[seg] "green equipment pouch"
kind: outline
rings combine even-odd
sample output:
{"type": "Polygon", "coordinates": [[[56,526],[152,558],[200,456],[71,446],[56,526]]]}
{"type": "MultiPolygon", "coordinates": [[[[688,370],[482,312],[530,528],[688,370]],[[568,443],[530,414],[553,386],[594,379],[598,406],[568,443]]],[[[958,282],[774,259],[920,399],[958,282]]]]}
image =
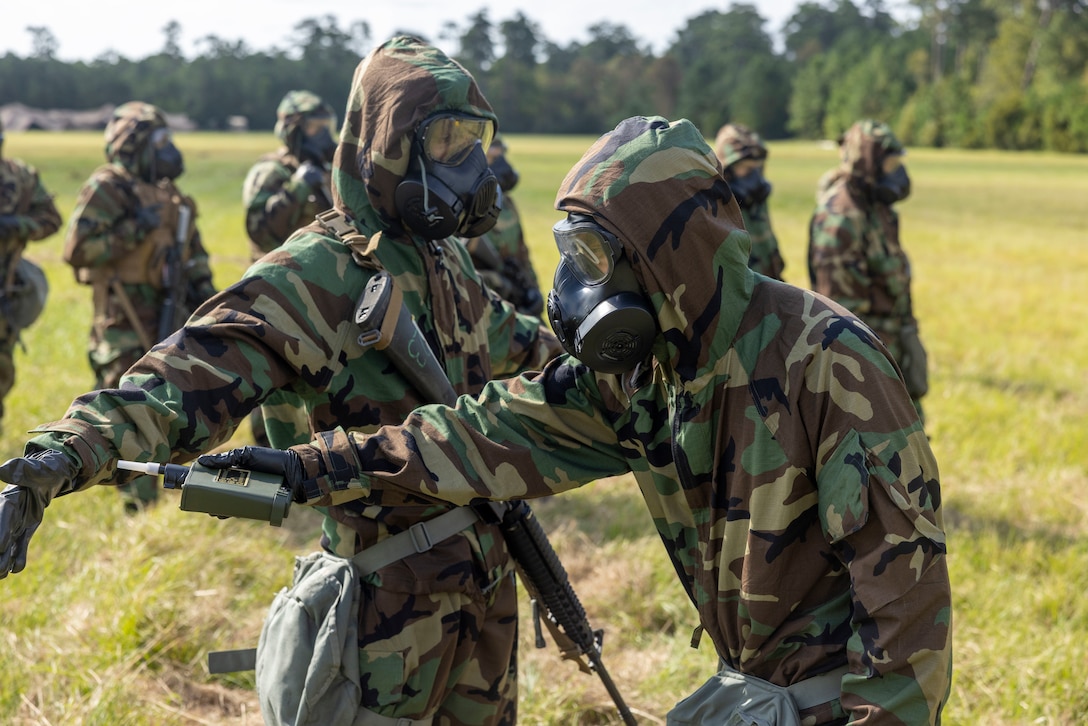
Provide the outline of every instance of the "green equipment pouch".
{"type": "Polygon", "coordinates": [[[277,594],[267,614],[257,647],[256,666],[256,688],[263,718],[267,725],[319,726],[353,723],[360,707],[361,691],[358,643],[359,586],[357,572],[351,560],[320,551],[296,559],[292,585],[277,594]]]}
{"type": "Polygon", "coordinates": [[[15,266],[10,286],[3,291],[6,304],[4,312],[8,319],[7,322],[17,331],[25,329],[38,319],[43,310],[49,291],[48,281],[42,268],[24,258],[20,258],[15,266]]]}
{"type": "Polygon", "coordinates": [[[917,325],[904,325],[900,331],[900,343],[902,352],[900,364],[908,392],[914,400],[924,396],[928,390],[927,353],[920,340],[917,325]]]}
{"type": "Polygon", "coordinates": [[[675,705],[666,715],[666,726],[802,726],[797,707],[787,689],[756,677],[738,672],[724,667],[695,691],[675,705]]]}

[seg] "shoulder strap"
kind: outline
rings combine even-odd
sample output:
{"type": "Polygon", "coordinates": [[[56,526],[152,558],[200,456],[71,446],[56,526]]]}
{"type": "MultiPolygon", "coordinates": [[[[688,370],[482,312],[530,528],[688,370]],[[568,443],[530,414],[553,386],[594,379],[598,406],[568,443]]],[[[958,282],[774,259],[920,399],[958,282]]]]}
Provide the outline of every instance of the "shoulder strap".
{"type": "Polygon", "coordinates": [[[327,233],[339,239],[350,248],[354,262],[362,267],[374,270],[382,270],[383,266],[375,253],[381,235],[380,231],[368,237],[357,230],[344,213],[335,208],[316,214],[316,221],[327,233]]]}

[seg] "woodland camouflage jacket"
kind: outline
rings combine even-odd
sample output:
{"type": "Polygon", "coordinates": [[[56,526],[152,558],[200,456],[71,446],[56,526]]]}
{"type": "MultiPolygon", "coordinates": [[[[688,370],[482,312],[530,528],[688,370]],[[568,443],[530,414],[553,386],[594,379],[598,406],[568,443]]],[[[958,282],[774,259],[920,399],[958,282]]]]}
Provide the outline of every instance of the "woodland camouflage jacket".
{"type": "Polygon", "coordinates": [[[461,397],[456,407],[428,406],[370,438],[330,431],[296,450],[303,459],[311,504],[394,500],[421,493],[462,504],[476,498],[533,498],[561,492],[599,478],[632,471],[664,544],[719,655],[734,667],[784,686],[848,663],[840,705],[856,724],[925,724],[938,722],[951,679],[951,610],[937,464],[893,361],[874,334],[843,308],[812,292],[757,276],[746,267],[750,242],[714,156],[692,124],[636,117],[597,141],[567,176],[557,197],[558,209],[589,213],[619,237],[655,307],[660,330],[651,361],[629,376],[598,374],[566,354],[552,361],[539,374],[488,384],[478,398],[461,397]]]}
{"type": "Polygon", "coordinates": [[[245,228],[251,244],[251,254],[254,260],[282,244],[297,228],[309,224],[317,214],[330,208],[321,193],[315,191],[308,185],[291,177],[301,163],[286,147],[281,147],[278,151],[262,156],[247,174],[243,187],[243,203],[245,210],[245,228]]]}
{"type": "Polygon", "coordinates": [[[62,220],[53,200],[41,181],[39,173],[34,167],[17,159],[0,159],[0,215],[14,215],[18,222],[17,226],[0,233],[0,270],[21,250],[27,241],[41,240],[55,233],[60,227],[62,220]]]}
{"type": "MultiPolygon", "coordinates": [[[[348,245],[314,224],[256,263],[240,280],[202,305],[182,329],[144,356],[122,380],[121,389],[89,393],[76,399],[64,419],[41,426],[31,445],[66,450],[81,461],[79,487],[114,482],[116,459],[185,462],[224,443],[252,410],[279,389],[295,393],[304,401],[313,431],[339,426],[364,432],[400,420],[424,401],[382,352],[361,348],[353,311],[375,269],[359,265],[348,245]]],[[[392,204],[393,192],[406,171],[411,138],[418,123],[437,110],[450,109],[495,118],[472,78],[434,49],[420,53],[418,44],[392,41],[357,68],[346,121],[333,165],[334,206],[353,215],[355,229],[368,241],[368,263],[379,262],[391,275],[458,393],[477,393],[489,379],[538,368],[562,348],[538,319],[523,316],[481,284],[462,245],[453,241],[429,242],[402,232],[392,204]]],[[[378,572],[379,583],[414,592],[466,587],[462,567],[480,560],[493,578],[511,567],[493,532],[483,544],[472,528],[415,559],[414,569],[396,563],[378,572]]],[[[380,539],[450,507],[417,498],[398,509],[354,503],[329,509],[325,545],[346,557],[380,539]]],[[[297,441],[272,440],[284,447],[297,441]]]]}

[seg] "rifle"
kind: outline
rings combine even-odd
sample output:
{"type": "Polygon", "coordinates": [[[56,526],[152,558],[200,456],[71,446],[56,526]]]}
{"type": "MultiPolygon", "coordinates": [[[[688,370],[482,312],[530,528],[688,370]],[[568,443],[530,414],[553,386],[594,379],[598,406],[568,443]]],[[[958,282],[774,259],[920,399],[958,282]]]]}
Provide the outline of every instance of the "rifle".
{"type": "Polygon", "coordinates": [[[157,332],[157,341],[161,341],[178,329],[183,322],[181,318],[183,312],[187,286],[187,280],[184,273],[183,264],[190,235],[191,208],[183,202],[178,206],[178,216],[175,234],[175,244],[168,248],[163,272],[164,286],[168,293],[161,308],[157,332]]]}
{"type": "MultiPolygon", "coordinates": [[[[563,566],[527,502],[490,502],[474,507],[483,520],[499,525],[521,579],[533,600],[534,617],[539,617],[539,604],[548,612],[544,620],[564,658],[576,661],[584,673],[597,673],[627,726],[638,726],[601,658],[603,630],[593,630],[563,566]]],[[[118,468],[163,477],[166,488],[181,489],[181,510],[208,513],[218,517],[240,517],[266,521],[277,527],[288,514],[292,499],[280,476],[235,468],[216,470],[196,463],[190,468],[181,465],[119,461],[118,468]]],[[[431,400],[453,405],[457,396],[446,374],[415,323],[389,273],[383,270],[372,276],[356,309],[355,320],[362,328],[358,343],[385,352],[413,386],[431,400]]],[[[230,651],[217,656],[212,673],[251,668],[251,651],[230,651]]],[[[545,647],[538,630],[537,647],[545,647]]]]}
{"type": "MultiPolygon", "coordinates": [[[[546,623],[565,659],[575,660],[584,673],[597,673],[626,724],[632,726],[637,723],[605,667],[601,656],[603,630],[594,631],[559,558],[528,504],[524,501],[508,502],[492,502],[475,507],[483,519],[499,525],[521,578],[532,598],[534,617],[539,618],[538,606],[542,604],[547,612],[546,623]]],[[[363,330],[359,337],[360,344],[384,351],[413,386],[430,400],[452,406],[456,401],[456,395],[444,371],[403,303],[403,298],[388,272],[380,271],[372,277],[356,311],[355,320],[363,330]]],[[[545,647],[538,628],[536,647],[545,647]]]]}

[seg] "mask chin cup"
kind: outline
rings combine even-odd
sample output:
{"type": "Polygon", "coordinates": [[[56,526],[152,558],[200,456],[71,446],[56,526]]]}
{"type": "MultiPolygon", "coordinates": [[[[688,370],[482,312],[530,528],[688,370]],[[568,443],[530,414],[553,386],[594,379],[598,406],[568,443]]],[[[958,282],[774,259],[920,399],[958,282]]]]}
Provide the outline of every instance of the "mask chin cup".
{"type": "Polygon", "coordinates": [[[631,370],[650,354],[656,334],[656,322],[640,295],[630,292],[621,292],[597,304],[576,329],[572,341],[568,335],[562,342],[568,352],[594,370],[608,374],[621,374],[631,370]]]}

